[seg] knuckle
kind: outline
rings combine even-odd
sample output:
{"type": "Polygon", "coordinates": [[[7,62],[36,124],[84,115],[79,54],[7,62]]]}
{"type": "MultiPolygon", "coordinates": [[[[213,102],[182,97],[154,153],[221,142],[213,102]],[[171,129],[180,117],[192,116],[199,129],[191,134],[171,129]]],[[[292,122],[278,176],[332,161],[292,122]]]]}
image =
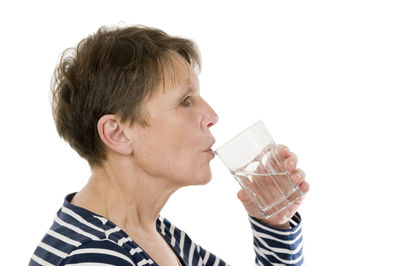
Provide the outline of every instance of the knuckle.
{"type": "Polygon", "coordinates": [[[297,169],[297,173],[302,176],[305,177],[305,172],[301,169],[297,169]]]}
{"type": "Polygon", "coordinates": [[[285,151],[289,152],[290,152],[290,151],[288,147],[282,144],[277,144],[277,146],[278,150],[283,151],[287,150],[285,151]]]}
{"type": "Polygon", "coordinates": [[[296,154],[292,152],[290,152],[290,157],[292,160],[296,160],[296,162],[298,158],[296,154]]]}

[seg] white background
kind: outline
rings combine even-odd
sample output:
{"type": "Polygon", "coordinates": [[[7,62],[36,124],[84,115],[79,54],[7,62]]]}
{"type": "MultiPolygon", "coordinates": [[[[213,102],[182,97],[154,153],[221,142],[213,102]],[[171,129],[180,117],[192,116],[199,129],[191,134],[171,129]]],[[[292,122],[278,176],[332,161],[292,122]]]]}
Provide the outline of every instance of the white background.
{"type": "MultiPolygon", "coordinates": [[[[399,199],[395,196],[399,189],[400,112],[398,91],[400,87],[400,8],[397,1],[200,1],[69,1],[16,1],[0,4],[1,39],[0,46],[1,182],[1,265],[26,265],[36,246],[48,228],[65,195],[78,190],[85,184],[90,173],[89,167],[56,133],[48,100],[50,79],[60,53],[103,25],[128,24],[141,24],[160,28],[170,34],[193,39],[199,45],[203,60],[203,70],[200,76],[202,95],[217,112],[220,120],[212,129],[218,147],[234,135],[261,118],[277,142],[285,144],[299,156],[299,165],[306,173],[311,189],[300,209],[303,220],[305,261],[307,265],[399,265],[398,254],[400,234],[398,228],[399,199]]],[[[236,196],[239,186],[216,157],[211,163],[214,179],[206,186],[183,188],[172,197],[162,213],[184,230],[197,242],[235,266],[254,265],[251,233],[246,214],[236,196]]]]}

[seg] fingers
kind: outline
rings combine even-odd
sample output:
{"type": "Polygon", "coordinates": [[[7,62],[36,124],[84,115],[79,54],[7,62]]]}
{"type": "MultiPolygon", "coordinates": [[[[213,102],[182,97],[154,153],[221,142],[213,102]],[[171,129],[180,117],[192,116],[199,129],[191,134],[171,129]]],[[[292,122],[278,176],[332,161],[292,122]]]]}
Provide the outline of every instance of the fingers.
{"type": "Polygon", "coordinates": [[[302,194],[306,194],[309,190],[310,185],[306,182],[305,183],[305,179],[306,175],[304,171],[300,169],[298,169],[291,175],[291,179],[294,184],[299,186],[300,190],[304,193],[302,194]]]}
{"type": "Polygon", "coordinates": [[[292,152],[290,152],[289,148],[284,145],[280,144],[277,144],[279,145],[276,145],[279,156],[284,159],[284,166],[288,171],[292,172],[296,170],[296,166],[298,161],[298,159],[297,155],[292,152]]]}
{"type": "Polygon", "coordinates": [[[305,177],[306,175],[304,171],[300,169],[296,169],[294,173],[292,173],[291,178],[292,182],[296,185],[299,185],[305,181],[305,177]]]}
{"type": "Polygon", "coordinates": [[[286,158],[283,163],[284,163],[284,166],[288,171],[294,173],[292,172],[296,171],[296,168],[298,160],[298,159],[297,155],[291,152],[289,152],[289,156],[287,157],[286,158]]]}
{"type": "Polygon", "coordinates": [[[276,147],[277,150],[279,155],[280,156],[285,159],[289,157],[290,157],[290,152],[289,148],[284,145],[280,144],[277,144],[276,147]]]}
{"type": "Polygon", "coordinates": [[[261,154],[256,158],[261,161],[262,157],[267,153],[267,160],[263,160],[263,163],[258,164],[256,171],[260,173],[267,172],[288,172],[294,184],[299,186],[303,193],[307,193],[309,189],[309,184],[305,182],[305,172],[300,169],[296,169],[298,161],[297,155],[290,151],[288,147],[282,144],[278,144],[275,146],[278,153],[278,158],[269,156],[268,151],[270,151],[270,147],[265,148],[264,153],[261,154]]]}
{"type": "Polygon", "coordinates": [[[305,194],[309,191],[310,187],[310,185],[306,182],[304,182],[300,184],[299,186],[300,190],[304,193],[302,194],[305,194]]]}

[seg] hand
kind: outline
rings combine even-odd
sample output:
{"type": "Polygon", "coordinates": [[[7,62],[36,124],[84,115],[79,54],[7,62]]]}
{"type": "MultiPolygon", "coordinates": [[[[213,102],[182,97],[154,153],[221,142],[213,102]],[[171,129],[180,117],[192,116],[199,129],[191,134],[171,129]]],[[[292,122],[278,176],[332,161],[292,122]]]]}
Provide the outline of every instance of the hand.
{"type": "MultiPolygon", "coordinates": [[[[289,219],[295,214],[309,188],[309,184],[305,180],[305,173],[300,169],[296,169],[297,161],[297,156],[289,150],[286,146],[282,145],[277,145],[276,147],[279,155],[283,160],[283,165],[288,173],[292,181],[295,185],[299,185],[299,187],[303,194],[303,196],[268,219],[265,218],[257,207],[252,201],[244,190],[242,189],[238,192],[237,196],[242,202],[245,208],[249,215],[260,220],[261,221],[272,226],[276,227],[290,229],[289,219]]],[[[269,193],[266,190],[265,193],[269,193]]]]}

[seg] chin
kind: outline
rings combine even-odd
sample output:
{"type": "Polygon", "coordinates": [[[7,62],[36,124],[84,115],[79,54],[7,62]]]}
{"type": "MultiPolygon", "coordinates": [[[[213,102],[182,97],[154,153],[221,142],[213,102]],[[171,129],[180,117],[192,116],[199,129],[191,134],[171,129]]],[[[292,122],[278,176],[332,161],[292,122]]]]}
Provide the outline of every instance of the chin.
{"type": "Polygon", "coordinates": [[[212,177],[211,173],[205,173],[202,175],[194,176],[193,175],[191,179],[184,181],[186,182],[181,183],[181,186],[185,187],[186,186],[204,185],[210,182],[212,178],[212,177]]]}
{"type": "Polygon", "coordinates": [[[212,173],[210,167],[197,167],[198,171],[181,171],[181,175],[174,178],[177,183],[182,187],[187,186],[200,185],[204,185],[210,182],[212,178],[212,173]]]}
{"type": "Polygon", "coordinates": [[[203,185],[207,184],[211,181],[212,177],[211,170],[209,173],[205,174],[200,177],[198,177],[200,178],[195,180],[199,181],[194,185],[203,185]]]}

